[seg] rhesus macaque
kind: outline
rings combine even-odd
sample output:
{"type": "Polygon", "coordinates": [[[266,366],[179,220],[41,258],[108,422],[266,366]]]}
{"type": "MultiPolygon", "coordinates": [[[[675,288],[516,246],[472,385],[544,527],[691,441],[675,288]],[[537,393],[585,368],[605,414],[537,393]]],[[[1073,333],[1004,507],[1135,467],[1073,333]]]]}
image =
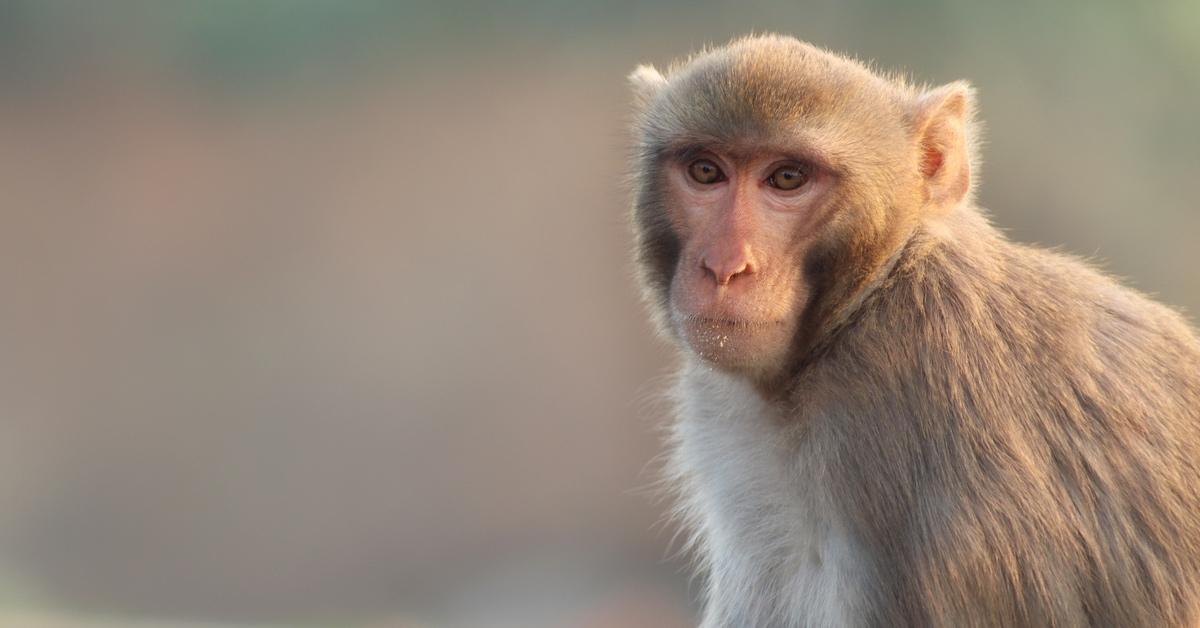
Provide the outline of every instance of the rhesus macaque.
{"type": "Polygon", "coordinates": [[[882,626],[1200,626],[1200,341],[1180,315],[1115,282],[1073,257],[1010,242],[988,222],[971,198],[978,167],[973,90],[963,81],[925,90],[791,38],[760,35],[697,54],[664,74],[643,65],[630,76],[636,94],[635,223],[638,268],[647,301],[661,330],[683,348],[669,474],[706,581],[703,627],[882,626]]]}

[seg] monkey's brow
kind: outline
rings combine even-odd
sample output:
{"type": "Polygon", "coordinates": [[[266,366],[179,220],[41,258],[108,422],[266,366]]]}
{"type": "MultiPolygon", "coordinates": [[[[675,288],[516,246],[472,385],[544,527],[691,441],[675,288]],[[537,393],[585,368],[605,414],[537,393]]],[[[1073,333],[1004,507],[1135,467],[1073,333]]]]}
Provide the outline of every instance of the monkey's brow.
{"type": "Polygon", "coordinates": [[[694,160],[704,153],[715,152],[720,152],[715,145],[700,143],[689,143],[685,144],[668,145],[662,152],[663,157],[683,162],[688,162],[694,160]]]}
{"type": "Polygon", "coordinates": [[[775,154],[787,159],[808,163],[832,170],[831,164],[815,150],[807,146],[780,145],[769,143],[745,143],[731,144],[713,141],[715,142],[691,142],[669,145],[664,148],[661,154],[664,158],[686,163],[691,161],[706,153],[714,153],[726,156],[737,162],[746,163],[754,157],[766,154],[775,154]]]}

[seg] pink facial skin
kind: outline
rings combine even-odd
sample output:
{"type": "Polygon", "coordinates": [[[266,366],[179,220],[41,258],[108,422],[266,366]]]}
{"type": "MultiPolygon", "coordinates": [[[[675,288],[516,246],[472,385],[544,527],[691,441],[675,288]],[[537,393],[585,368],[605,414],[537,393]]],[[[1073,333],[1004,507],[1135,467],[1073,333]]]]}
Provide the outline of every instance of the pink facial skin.
{"type": "Polygon", "coordinates": [[[717,367],[734,371],[762,371],[776,366],[784,357],[808,294],[799,262],[809,243],[835,177],[816,163],[773,152],[759,152],[748,158],[737,158],[731,151],[701,150],[667,163],[666,174],[668,212],[684,246],[671,288],[672,317],[676,328],[693,352],[717,367]]]}

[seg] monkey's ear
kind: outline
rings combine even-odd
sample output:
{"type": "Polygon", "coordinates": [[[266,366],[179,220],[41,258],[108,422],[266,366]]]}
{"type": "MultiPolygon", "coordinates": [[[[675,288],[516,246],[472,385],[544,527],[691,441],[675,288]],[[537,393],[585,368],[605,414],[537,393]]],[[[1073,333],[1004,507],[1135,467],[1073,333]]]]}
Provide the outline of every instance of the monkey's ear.
{"type": "Polygon", "coordinates": [[[650,65],[639,65],[628,77],[633,90],[635,105],[639,110],[643,110],[651,103],[667,82],[666,78],[656,69],[650,65]]]}
{"type": "Polygon", "coordinates": [[[974,113],[974,90],[966,81],[957,81],[928,91],[917,98],[912,114],[912,126],[918,150],[920,172],[924,179],[931,203],[948,208],[959,204],[971,192],[973,152],[971,132],[974,113]]]}

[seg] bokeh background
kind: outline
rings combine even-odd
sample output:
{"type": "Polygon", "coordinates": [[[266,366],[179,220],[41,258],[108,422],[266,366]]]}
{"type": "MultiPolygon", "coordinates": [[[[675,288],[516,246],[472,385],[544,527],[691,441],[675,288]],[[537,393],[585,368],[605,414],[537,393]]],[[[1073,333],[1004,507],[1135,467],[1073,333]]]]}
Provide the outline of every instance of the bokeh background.
{"type": "Polygon", "coordinates": [[[624,77],[639,61],[662,64],[699,46],[751,31],[783,31],[934,83],[967,77],[977,86],[988,130],[980,200],[1012,237],[1090,255],[1133,284],[1188,312],[1200,311],[1200,201],[1200,4],[1194,0],[967,3],[955,1],[687,2],[216,0],[185,2],[0,1],[0,626],[124,626],[669,627],[690,625],[696,612],[684,560],[670,556],[671,529],[649,491],[665,410],[658,398],[673,357],[647,326],[631,280],[624,172],[629,112],[624,77]]]}

